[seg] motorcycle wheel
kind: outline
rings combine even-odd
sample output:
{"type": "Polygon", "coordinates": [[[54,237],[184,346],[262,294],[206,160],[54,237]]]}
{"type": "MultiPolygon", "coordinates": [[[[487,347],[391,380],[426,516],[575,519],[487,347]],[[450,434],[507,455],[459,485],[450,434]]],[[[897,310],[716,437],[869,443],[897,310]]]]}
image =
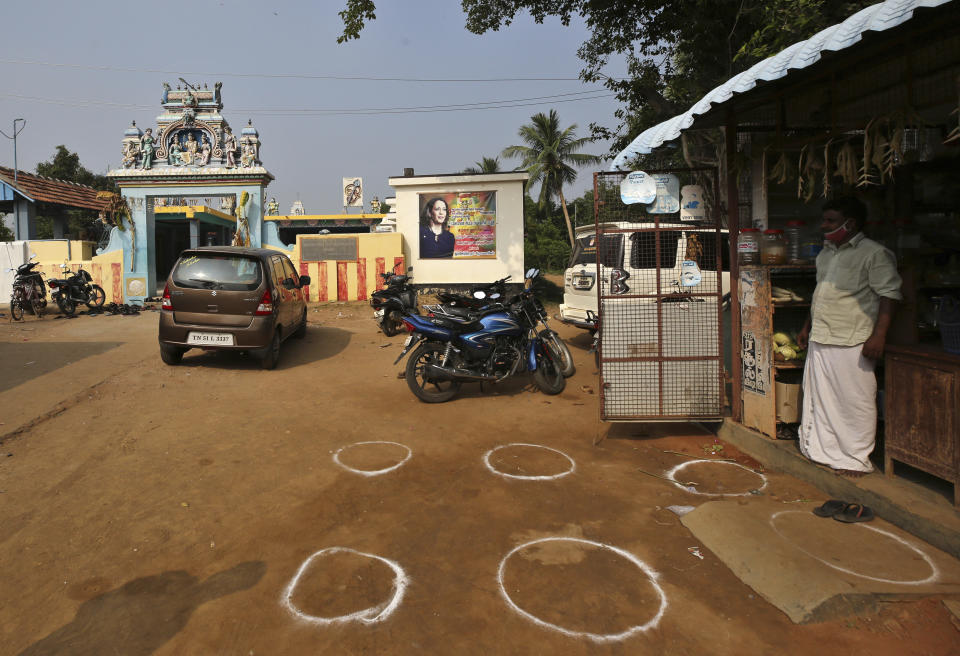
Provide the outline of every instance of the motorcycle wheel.
{"type": "Polygon", "coordinates": [[[556,332],[550,330],[549,335],[545,340],[545,344],[549,347],[552,347],[554,354],[558,359],[560,366],[562,375],[567,378],[573,375],[576,371],[576,369],[572,354],[569,348],[556,332]]]}
{"type": "Polygon", "coordinates": [[[46,308],[47,302],[45,285],[38,283],[34,285],[35,293],[35,305],[38,305],[42,308],[46,308]]]}
{"type": "Polygon", "coordinates": [[[21,297],[15,292],[11,299],[10,306],[10,311],[12,320],[19,321],[23,319],[24,311],[21,297]]]}
{"type": "Polygon", "coordinates": [[[86,304],[89,309],[92,310],[101,308],[104,304],[105,300],[105,292],[99,285],[92,285],[89,295],[89,299],[86,304]]]}
{"type": "Polygon", "coordinates": [[[32,311],[35,316],[40,320],[43,316],[44,310],[44,306],[38,298],[34,297],[31,301],[32,311]]]}
{"type": "Polygon", "coordinates": [[[63,314],[67,316],[71,316],[75,313],[76,305],[72,299],[61,294],[57,299],[57,304],[63,314]]]}
{"type": "Polygon", "coordinates": [[[424,342],[409,357],[406,367],[405,376],[408,386],[415,396],[425,403],[441,403],[449,400],[458,393],[461,383],[456,381],[434,381],[427,378],[424,372],[424,365],[431,364],[438,365],[442,363],[446,347],[438,342],[424,342]]]}
{"type": "MultiPolygon", "coordinates": [[[[538,388],[544,393],[550,395],[560,394],[565,387],[566,381],[562,373],[561,365],[559,361],[555,361],[555,356],[553,356],[545,351],[537,353],[537,368],[534,372],[534,380],[538,388]]],[[[550,347],[545,345],[547,349],[550,347]]]]}
{"type": "Polygon", "coordinates": [[[402,322],[401,316],[397,311],[393,310],[386,313],[381,321],[380,326],[381,330],[385,336],[392,337],[399,333],[402,322]]]}

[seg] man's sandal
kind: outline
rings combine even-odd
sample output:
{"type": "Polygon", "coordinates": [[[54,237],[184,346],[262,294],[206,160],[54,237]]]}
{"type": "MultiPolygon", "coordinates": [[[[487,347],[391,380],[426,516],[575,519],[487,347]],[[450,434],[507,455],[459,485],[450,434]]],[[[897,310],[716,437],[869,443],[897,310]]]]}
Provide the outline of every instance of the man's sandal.
{"type": "Polygon", "coordinates": [[[819,517],[834,517],[839,512],[845,509],[849,505],[846,501],[830,499],[817,508],[814,508],[812,512],[819,517]]]}
{"type": "Polygon", "coordinates": [[[854,503],[850,503],[840,511],[833,515],[833,519],[846,523],[854,523],[871,521],[875,516],[873,511],[869,507],[854,503]]]}

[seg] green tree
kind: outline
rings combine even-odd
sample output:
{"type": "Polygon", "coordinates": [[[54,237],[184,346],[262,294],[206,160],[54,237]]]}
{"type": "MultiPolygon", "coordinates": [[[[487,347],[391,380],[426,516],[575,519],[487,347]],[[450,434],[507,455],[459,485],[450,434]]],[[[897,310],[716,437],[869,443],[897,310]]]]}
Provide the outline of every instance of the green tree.
{"type": "Polygon", "coordinates": [[[594,192],[592,189],[584,192],[583,196],[575,199],[569,204],[574,217],[574,227],[593,224],[595,219],[594,192]]]}
{"type": "Polygon", "coordinates": [[[498,157],[488,157],[484,156],[481,161],[475,162],[475,166],[468,167],[461,172],[470,175],[476,174],[495,173],[500,172],[500,162],[498,157]]]}
{"type": "MultiPolygon", "coordinates": [[[[79,155],[70,151],[65,145],[58,145],[52,160],[38,163],[36,167],[37,174],[48,178],[81,184],[99,190],[116,191],[116,184],[107,176],[95,174],[81,165],[79,155]]],[[[68,233],[77,237],[90,232],[99,215],[91,210],[66,210],[68,233]]],[[[38,239],[53,238],[53,218],[49,215],[55,210],[42,204],[38,207],[38,215],[36,221],[38,239]]]]}
{"type": "Polygon", "coordinates": [[[73,182],[94,188],[99,190],[112,191],[116,190],[114,182],[106,176],[93,173],[81,165],[79,155],[70,151],[63,145],[58,145],[53,158],[49,161],[38,163],[36,169],[38,175],[58,180],[73,182]]]}
{"type": "Polygon", "coordinates": [[[559,116],[552,108],[548,114],[538,113],[531,117],[531,123],[521,126],[518,133],[525,145],[512,145],[504,149],[502,155],[507,158],[517,158],[521,159],[520,168],[526,170],[530,176],[529,184],[540,183],[539,205],[544,206],[554,197],[558,198],[564,217],[571,246],[574,242],[574,236],[563,192],[563,185],[575,182],[578,173],[574,167],[600,163],[601,159],[597,156],[578,152],[593,139],[575,137],[576,123],[561,130],[559,116]]]}
{"type": "MultiPolygon", "coordinates": [[[[591,35],[576,51],[583,64],[580,76],[584,82],[599,82],[614,92],[623,106],[614,113],[619,125],[612,129],[596,123],[591,124],[593,136],[611,139],[611,153],[619,152],[641,131],[684,110],[716,85],[796,41],[809,37],[825,27],[839,22],[877,0],[838,1],[834,0],[461,0],[466,17],[466,29],[478,35],[508,27],[520,13],[529,13],[538,24],[549,18],[557,18],[566,26],[576,16],[582,18],[591,35]],[[623,79],[611,78],[604,73],[610,58],[625,59],[628,73],[623,79]]],[[[366,21],[375,20],[374,0],[345,0],[346,6],[340,14],[345,26],[339,42],[358,38],[366,21]]]]}
{"type": "Polygon", "coordinates": [[[14,241],[15,235],[13,231],[3,222],[3,215],[0,215],[0,242],[14,241]]]}

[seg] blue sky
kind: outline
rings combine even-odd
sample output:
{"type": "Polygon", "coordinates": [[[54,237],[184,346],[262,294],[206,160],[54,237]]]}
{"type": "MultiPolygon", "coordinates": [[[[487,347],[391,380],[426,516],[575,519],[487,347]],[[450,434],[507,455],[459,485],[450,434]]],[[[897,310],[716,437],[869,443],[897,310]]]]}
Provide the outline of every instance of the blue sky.
{"type": "MultiPolygon", "coordinates": [[[[457,0],[378,1],[377,20],[367,26],[359,40],[336,44],[342,25],[337,13],[344,7],[340,0],[286,1],[174,0],[162,3],[104,0],[93,3],[34,1],[12,4],[4,9],[4,46],[0,59],[4,83],[0,96],[0,128],[10,134],[13,118],[28,119],[18,139],[18,167],[32,172],[38,162],[51,158],[58,143],[79,154],[84,166],[99,173],[119,165],[122,133],[134,118],[142,129],[154,125],[164,80],[176,87],[179,76],[194,84],[222,81],[223,114],[237,131],[251,117],[262,138],[261,159],[276,179],[267,190],[286,211],[299,196],[309,213],[340,213],[341,177],[363,176],[366,200],[392,194],[386,179],[411,166],[418,174],[455,172],[520,141],[516,130],[535,113],[556,109],[564,126],[576,122],[579,136],[587,136],[590,122],[615,126],[613,97],[582,98],[568,94],[609,95],[598,85],[586,85],[575,79],[581,67],[575,51],[588,34],[580,23],[565,27],[555,20],[539,26],[526,15],[502,31],[476,36],[464,29],[465,18],[457,0]],[[357,114],[353,111],[481,103],[512,100],[528,106],[479,110],[357,114]],[[316,79],[320,76],[453,79],[546,77],[572,79],[547,81],[433,82],[316,79]],[[320,109],[350,110],[354,113],[318,114],[320,109]]],[[[592,186],[591,172],[585,170],[567,196],[573,198],[592,186]]],[[[0,139],[0,163],[13,166],[12,142],[0,139]]],[[[606,154],[609,144],[597,142],[587,152],[606,154]]]]}

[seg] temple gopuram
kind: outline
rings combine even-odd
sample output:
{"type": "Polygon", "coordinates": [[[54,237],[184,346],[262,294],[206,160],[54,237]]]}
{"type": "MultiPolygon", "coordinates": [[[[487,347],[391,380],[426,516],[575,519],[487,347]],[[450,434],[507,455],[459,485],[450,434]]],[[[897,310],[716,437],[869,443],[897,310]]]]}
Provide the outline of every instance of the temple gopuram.
{"type": "Polygon", "coordinates": [[[205,84],[192,84],[181,78],[176,88],[164,82],[161,100],[162,112],[156,119],[156,125],[142,128],[134,121],[123,133],[121,140],[121,167],[107,173],[118,185],[131,213],[132,230],[113,230],[107,251],[122,248],[124,252],[124,295],[130,303],[157,294],[181,250],[196,246],[233,244],[257,247],[268,245],[283,248],[274,222],[264,223],[266,188],[274,178],[263,166],[260,156],[261,143],[258,131],[250,121],[237,133],[222,114],[221,82],[217,82],[212,89],[205,84]]]}

